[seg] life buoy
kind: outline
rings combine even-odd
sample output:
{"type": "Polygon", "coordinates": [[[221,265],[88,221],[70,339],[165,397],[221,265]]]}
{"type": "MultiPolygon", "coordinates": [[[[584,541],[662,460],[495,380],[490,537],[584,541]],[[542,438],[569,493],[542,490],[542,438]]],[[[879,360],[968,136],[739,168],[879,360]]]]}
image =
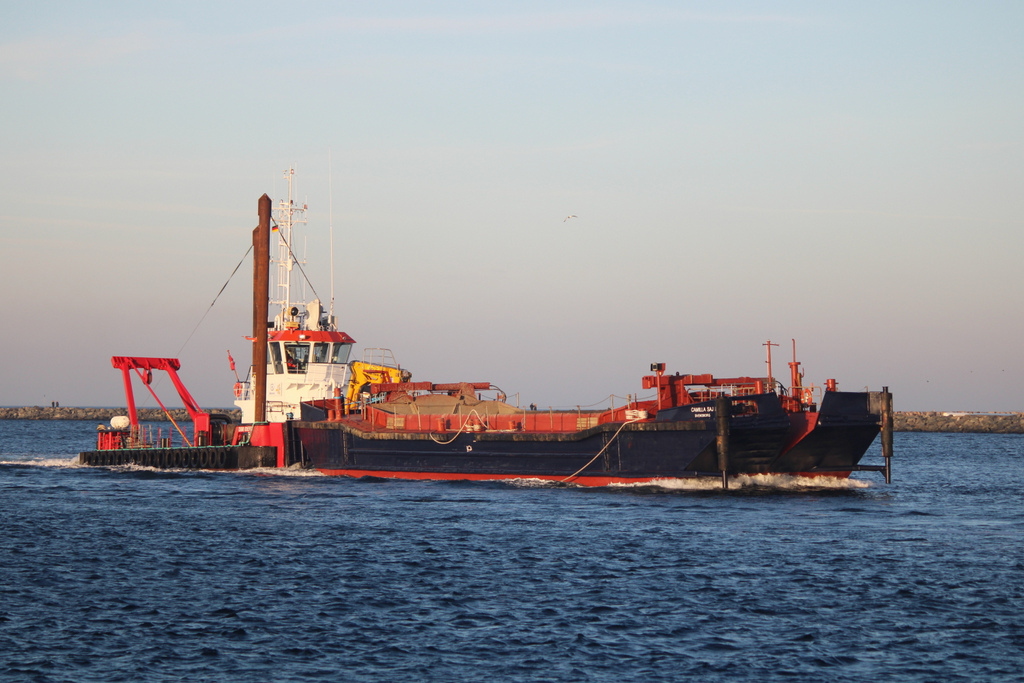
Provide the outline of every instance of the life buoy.
{"type": "Polygon", "coordinates": [[[236,382],[234,386],[234,396],[237,398],[241,398],[243,391],[243,386],[241,382],[236,382]]]}

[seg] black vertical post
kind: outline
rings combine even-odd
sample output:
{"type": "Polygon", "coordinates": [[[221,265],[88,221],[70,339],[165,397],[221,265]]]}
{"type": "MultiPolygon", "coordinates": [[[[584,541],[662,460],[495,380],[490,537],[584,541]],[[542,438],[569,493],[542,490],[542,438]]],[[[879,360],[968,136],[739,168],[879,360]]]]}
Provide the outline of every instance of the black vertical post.
{"type": "Polygon", "coordinates": [[[729,431],[731,408],[731,402],[728,396],[721,394],[716,399],[715,407],[717,434],[716,442],[718,457],[718,466],[722,476],[722,489],[728,489],[729,431]]]}
{"type": "Polygon", "coordinates": [[[271,200],[265,193],[258,201],[259,224],[253,232],[254,264],[253,293],[253,347],[252,354],[255,408],[254,422],[260,423],[266,422],[266,393],[267,375],[266,371],[268,336],[267,322],[269,299],[269,267],[271,200]]]}
{"type": "Polygon", "coordinates": [[[885,481],[887,484],[891,483],[891,460],[893,453],[893,411],[892,396],[887,387],[883,387],[882,396],[882,418],[881,439],[882,453],[885,461],[884,470],[885,481]]]}

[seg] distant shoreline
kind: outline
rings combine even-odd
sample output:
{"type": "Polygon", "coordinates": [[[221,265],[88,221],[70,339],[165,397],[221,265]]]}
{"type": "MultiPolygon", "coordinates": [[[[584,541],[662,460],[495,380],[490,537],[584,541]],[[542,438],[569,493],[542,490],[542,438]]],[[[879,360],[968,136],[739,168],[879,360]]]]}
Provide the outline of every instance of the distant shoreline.
{"type": "MultiPolygon", "coordinates": [[[[33,407],[0,407],[0,419],[49,420],[71,420],[108,422],[114,416],[127,415],[127,408],[123,407],[104,408],[82,407],[33,407]]],[[[166,413],[158,408],[137,408],[137,414],[141,421],[169,421],[166,413]]],[[[240,421],[241,413],[238,408],[210,408],[209,412],[228,415],[236,422],[240,421]]],[[[183,408],[173,408],[168,411],[175,422],[190,422],[189,413],[183,408]]]]}
{"type": "MultiPolygon", "coordinates": [[[[894,430],[902,432],[985,433],[1024,434],[1024,413],[917,412],[894,413],[894,430]]],[[[49,420],[72,420],[108,422],[114,416],[127,414],[126,408],[98,408],[66,407],[52,408],[35,406],[31,407],[0,407],[0,419],[49,420]]],[[[159,408],[140,408],[137,413],[141,421],[168,421],[167,415],[159,408]]],[[[209,411],[228,415],[235,422],[240,421],[241,414],[238,408],[214,408],[209,411]]],[[[176,408],[169,411],[172,418],[178,422],[190,422],[188,412],[182,408],[176,408]]]]}
{"type": "Polygon", "coordinates": [[[974,433],[1024,434],[1024,413],[982,413],[960,412],[907,412],[894,412],[894,431],[911,432],[974,433]]]}

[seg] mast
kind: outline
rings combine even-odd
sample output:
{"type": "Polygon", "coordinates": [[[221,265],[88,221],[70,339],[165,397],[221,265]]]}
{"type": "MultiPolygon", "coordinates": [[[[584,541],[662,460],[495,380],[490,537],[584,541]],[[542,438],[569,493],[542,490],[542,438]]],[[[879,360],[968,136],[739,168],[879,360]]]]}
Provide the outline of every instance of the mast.
{"type": "Polygon", "coordinates": [[[284,328],[286,322],[300,322],[295,319],[305,317],[304,307],[298,307],[298,316],[290,315],[295,303],[291,289],[291,275],[297,261],[294,255],[293,228],[296,224],[304,224],[308,222],[305,216],[307,205],[297,205],[294,200],[294,184],[295,168],[291,167],[282,173],[287,181],[287,199],[279,200],[274,219],[276,224],[273,232],[277,233],[277,257],[270,260],[276,267],[276,276],[269,304],[280,305],[280,312],[275,321],[279,329],[284,328]]]}
{"type": "Polygon", "coordinates": [[[328,175],[329,183],[329,226],[330,248],[330,289],[329,320],[334,323],[335,282],[334,275],[334,243],[333,220],[333,189],[332,174],[333,168],[330,147],[328,151],[329,157],[329,171],[328,175]]]}
{"type": "Polygon", "coordinates": [[[772,356],[771,347],[780,345],[776,343],[772,343],[769,338],[763,345],[767,350],[767,357],[766,361],[767,369],[767,378],[769,386],[769,391],[776,391],[772,365],[772,356]]]}

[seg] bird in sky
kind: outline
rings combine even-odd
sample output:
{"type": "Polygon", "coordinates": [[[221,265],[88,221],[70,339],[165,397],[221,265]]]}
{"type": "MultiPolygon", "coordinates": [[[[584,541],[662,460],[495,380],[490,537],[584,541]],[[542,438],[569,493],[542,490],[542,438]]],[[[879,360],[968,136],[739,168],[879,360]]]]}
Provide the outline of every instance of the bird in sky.
{"type": "Polygon", "coordinates": [[[562,221],[565,222],[572,218],[577,218],[578,216],[574,214],[573,215],[569,215],[562,221]]]}

